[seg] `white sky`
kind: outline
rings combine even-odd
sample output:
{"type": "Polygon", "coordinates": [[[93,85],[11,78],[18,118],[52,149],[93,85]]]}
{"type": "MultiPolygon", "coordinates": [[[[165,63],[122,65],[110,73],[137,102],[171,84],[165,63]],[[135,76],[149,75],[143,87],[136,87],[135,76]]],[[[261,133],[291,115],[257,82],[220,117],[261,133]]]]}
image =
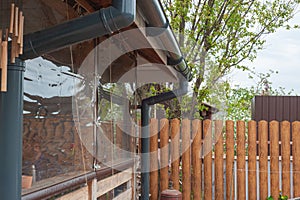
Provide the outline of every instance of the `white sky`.
{"type": "MultiPolygon", "coordinates": [[[[247,65],[251,67],[249,68],[255,67],[255,71],[260,72],[268,72],[269,69],[280,72],[271,76],[271,81],[274,88],[284,87],[287,92],[294,89],[293,95],[294,94],[300,95],[300,29],[296,29],[290,30],[280,29],[275,33],[267,36],[266,39],[267,41],[263,50],[259,52],[257,58],[251,63],[247,61],[247,65]]],[[[255,81],[248,79],[248,73],[235,70],[230,77],[230,79],[234,85],[247,86],[255,85],[255,81]]],[[[292,20],[290,24],[300,24],[300,13],[298,12],[292,20]]]]}

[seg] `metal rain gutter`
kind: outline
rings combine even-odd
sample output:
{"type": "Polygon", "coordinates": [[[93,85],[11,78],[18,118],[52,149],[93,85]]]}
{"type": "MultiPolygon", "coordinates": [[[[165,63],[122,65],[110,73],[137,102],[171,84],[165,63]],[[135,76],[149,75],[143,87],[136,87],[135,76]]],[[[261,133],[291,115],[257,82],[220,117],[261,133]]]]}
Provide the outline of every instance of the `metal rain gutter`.
{"type": "Polygon", "coordinates": [[[95,38],[111,34],[122,29],[130,26],[134,22],[136,14],[136,0],[112,0],[112,6],[105,8],[91,14],[68,21],[49,28],[47,29],[28,34],[24,36],[24,45],[23,54],[20,58],[24,60],[27,59],[32,59],[40,56],[46,53],[66,47],[70,45],[78,43],[95,38]]]}
{"type": "Polygon", "coordinates": [[[167,55],[167,59],[168,63],[167,64],[174,67],[178,71],[189,81],[192,79],[192,76],[189,68],[184,58],[176,39],[164,12],[161,4],[159,0],[149,0],[145,1],[137,1],[137,5],[143,12],[143,16],[145,19],[147,27],[151,27],[160,28],[160,29],[150,29],[150,35],[158,37],[159,43],[163,45],[163,49],[168,50],[167,55]]]}

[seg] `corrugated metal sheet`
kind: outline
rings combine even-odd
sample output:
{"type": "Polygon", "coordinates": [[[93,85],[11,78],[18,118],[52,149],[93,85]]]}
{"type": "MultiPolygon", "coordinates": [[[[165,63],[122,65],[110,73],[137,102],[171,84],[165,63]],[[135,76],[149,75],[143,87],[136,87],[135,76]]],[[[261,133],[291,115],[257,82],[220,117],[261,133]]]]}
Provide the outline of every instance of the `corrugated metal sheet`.
{"type": "Polygon", "coordinates": [[[252,103],[252,119],[256,121],[264,120],[269,121],[275,120],[279,121],[283,121],[286,120],[291,122],[296,121],[300,121],[300,96],[255,96],[252,103]]]}

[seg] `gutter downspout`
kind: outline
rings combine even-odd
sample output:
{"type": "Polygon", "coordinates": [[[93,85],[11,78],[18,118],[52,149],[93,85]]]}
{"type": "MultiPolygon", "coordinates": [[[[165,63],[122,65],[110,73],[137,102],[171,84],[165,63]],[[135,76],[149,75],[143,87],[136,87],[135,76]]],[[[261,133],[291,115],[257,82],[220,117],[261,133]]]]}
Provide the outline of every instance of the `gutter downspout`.
{"type": "Polygon", "coordinates": [[[85,16],[76,18],[74,19],[43,30],[28,34],[24,36],[24,45],[23,54],[20,58],[24,60],[27,59],[32,59],[41,56],[46,53],[66,47],[70,45],[82,42],[91,39],[111,34],[122,29],[130,26],[134,22],[136,14],[136,0],[112,0],[112,6],[105,8],[85,16]]]}
{"type": "Polygon", "coordinates": [[[150,169],[150,137],[149,126],[150,114],[149,109],[150,105],[152,105],[168,100],[181,96],[187,93],[188,83],[192,78],[192,76],[188,66],[183,56],[179,46],[176,39],[163,10],[160,1],[156,0],[147,0],[145,1],[137,1],[137,4],[140,9],[143,10],[143,17],[144,17],[148,27],[161,28],[159,29],[150,29],[151,32],[147,33],[153,36],[158,37],[159,43],[162,44],[162,49],[168,50],[167,55],[167,64],[173,66],[176,70],[180,72],[186,80],[180,80],[180,86],[177,90],[169,92],[164,93],[157,96],[151,97],[143,100],[142,103],[142,140],[141,138],[142,146],[141,167],[142,171],[141,178],[142,185],[142,189],[141,200],[149,200],[150,176],[149,177],[150,169]]]}
{"type": "Polygon", "coordinates": [[[181,80],[179,88],[173,91],[166,92],[159,95],[147,98],[143,100],[142,101],[141,117],[142,125],[141,154],[142,152],[141,159],[141,172],[142,170],[141,179],[142,187],[141,196],[141,200],[148,200],[149,198],[150,190],[149,192],[150,184],[150,175],[149,177],[150,171],[150,133],[149,129],[150,113],[150,106],[164,101],[173,99],[177,97],[185,95],[188,91],[188,82],[184,80],[181,80]]]}
{"type": "Polygon", "coordinates": [[[23,124],[23,84],[25,67],[25,63],[17,58],[15,64],[8,64],[8,75],[7,92],[0,92],[0,128],[1,126],[0,135],[0,191],[1,199],[10,200],[16,200],[21,199],[22,171],[22,140],[23,130],[22,132],[23,124]]]}

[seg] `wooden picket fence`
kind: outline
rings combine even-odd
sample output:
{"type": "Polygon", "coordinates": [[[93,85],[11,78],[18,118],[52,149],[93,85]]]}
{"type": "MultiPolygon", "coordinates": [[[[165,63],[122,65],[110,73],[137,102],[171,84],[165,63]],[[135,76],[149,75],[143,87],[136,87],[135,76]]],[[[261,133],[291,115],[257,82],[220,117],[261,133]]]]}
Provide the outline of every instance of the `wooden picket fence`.
{"type": "Polygon", "coordinates": [[[151,199],[157,200],[160,192],[168,188],[170,181],[173,183],[173,188],[182,191],[183,200],[198,199],[234,200],[257,199],[264,200],[271,195],[276,199],[279,195],[280,190],[290,198],[300,196],[300,122],[296,122],[290,123],[286,121],[282,122],[273,121],[271,122],[261,121],[259,122],[251,121],[247,123],[243,121],[234,122],[232,121],[218,121],[204,120],[206,121],[182,119],[182,121],[175,119],[169,121],[161,118],[160,122],[156,119],[152,119],[150,124],[151,160],[150,187],[151,199]]]}

